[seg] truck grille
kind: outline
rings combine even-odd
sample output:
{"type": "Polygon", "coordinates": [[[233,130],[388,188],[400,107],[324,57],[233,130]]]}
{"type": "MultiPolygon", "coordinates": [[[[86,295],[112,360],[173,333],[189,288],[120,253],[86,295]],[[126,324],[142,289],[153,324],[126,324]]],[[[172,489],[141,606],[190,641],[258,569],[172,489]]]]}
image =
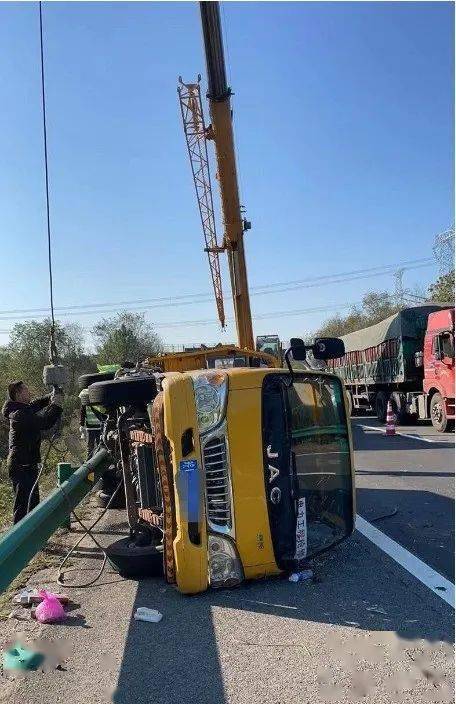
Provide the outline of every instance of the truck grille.
{"type": "Polygon", "coordinates": [[[232,526],[231,494],[227,455],[226,441],[224,437],[213,437],[205,442],[203,449],[203,456],[206,478],[206,494],[207,516],[209,525],[216,530],[218,529],[224,531],[230,530],[232,526]]]}

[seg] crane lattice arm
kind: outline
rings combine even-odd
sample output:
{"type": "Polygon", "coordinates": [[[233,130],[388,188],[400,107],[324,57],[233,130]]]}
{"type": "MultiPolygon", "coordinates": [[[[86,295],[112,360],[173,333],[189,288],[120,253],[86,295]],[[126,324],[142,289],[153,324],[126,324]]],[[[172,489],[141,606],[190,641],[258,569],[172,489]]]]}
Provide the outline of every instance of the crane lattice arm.
{"type": "Polygon", "coordinates": [[[217,246],[217,239],[208,156],[206,140],[207,139],[200,90],[200,76],[198,76],[198,82],[185,84],[180,77],[178,91],[184,128],[197,199],[208,258],[215,297],[218,315],[222,328],[225,328],[225,317],[220,268],[219,253],[224,248],[217,246]]]}

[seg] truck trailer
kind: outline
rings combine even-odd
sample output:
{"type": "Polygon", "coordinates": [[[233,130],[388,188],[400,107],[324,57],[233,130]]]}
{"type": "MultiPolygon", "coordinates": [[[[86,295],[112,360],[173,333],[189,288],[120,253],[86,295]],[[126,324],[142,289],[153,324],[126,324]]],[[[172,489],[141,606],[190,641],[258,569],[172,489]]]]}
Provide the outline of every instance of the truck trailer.
{"type": "Polygon", "coordinates": [[[455,408],[454,333],[454,306],[422,305],[405,309],[374,325],[343,336],[345,354],[342,358],[329,361],[329,367],[343,379],[348,397],[349,408],[353,411],[375,411],[379,422],[385,422],[388,401],[390,401],[399,423],[412,422],[418,419],[429,420],[438,431],[443,432],[454,427],[455,408]]]}

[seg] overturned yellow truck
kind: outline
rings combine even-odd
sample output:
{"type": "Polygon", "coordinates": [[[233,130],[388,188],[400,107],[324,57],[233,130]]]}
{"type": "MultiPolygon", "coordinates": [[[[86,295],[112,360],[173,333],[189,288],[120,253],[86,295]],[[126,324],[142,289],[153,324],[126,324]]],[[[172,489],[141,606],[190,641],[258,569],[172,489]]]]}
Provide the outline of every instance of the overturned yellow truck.
{"type": "MultiPolygon", "coordinates": [[[[108,552],[110,560],[124,576],[161,575],[185,594],[198,593],[210,587],[233,587],[245,580],[299,570],[309,558],[336,545],[353,531],[355,510],[354,481],[351,437],[344,391],[340,379],[332,374],[306,369],[278,368],[276,359],[265,354],[243,351],[233,347],[154,358],[135,370],[122,370],[116,379],[93,383],[88,387],[88,403],[106,408],[101,442],[110,449],[114,463],[122,473],[131,535],[113,543],[108,552]]],[[[298,360],[306,357],[303,342],[295,339],[291,354],[298,360]]]]}

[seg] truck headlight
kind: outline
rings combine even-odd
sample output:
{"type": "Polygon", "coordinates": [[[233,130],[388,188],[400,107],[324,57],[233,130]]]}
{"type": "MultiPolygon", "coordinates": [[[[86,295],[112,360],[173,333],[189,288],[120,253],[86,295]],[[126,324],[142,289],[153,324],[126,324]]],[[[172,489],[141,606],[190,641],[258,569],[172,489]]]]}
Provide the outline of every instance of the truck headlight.
{"type": "Polygon", "coordinates": [[[209,568],[210,586],[216,588],[237,586],[242,582],[244,577],[241,562],[234,546],[230,540],[222,537],[209,534],[208,539],[208,552],[209,568]]]}
{"type": "Polygon", "coordinates": [[[203,433],[211,429],[220,423],[225,414],[228,389],[228,382],[227,375],[222,372],[216,371],[207,371],[193,377],[193,381],[195,398],[198,421],[200,432],[203,433]]]}

